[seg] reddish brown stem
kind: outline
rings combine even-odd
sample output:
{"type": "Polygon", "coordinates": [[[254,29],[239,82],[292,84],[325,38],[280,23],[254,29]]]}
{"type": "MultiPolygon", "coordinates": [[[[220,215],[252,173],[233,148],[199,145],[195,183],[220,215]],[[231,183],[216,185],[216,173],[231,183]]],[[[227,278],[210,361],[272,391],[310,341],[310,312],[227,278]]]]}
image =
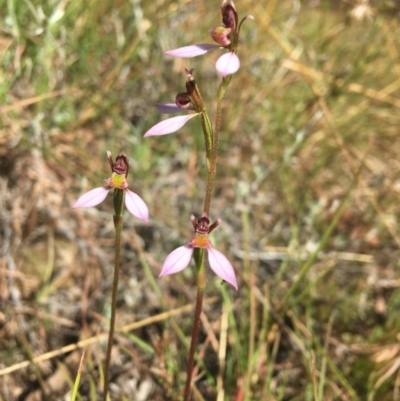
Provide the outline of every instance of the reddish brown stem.
{"type": "Polygon", "coordinates": [[[192,377],[194,364],[194,360],[200,326],[200,316],[202,311],[202,307],[205,284],[204,254],[204,249],[195,249],[197,254],[195,256],[197,271],[197,292],[194,316],[192,330],[190,347],[187,365],[187,374],[183,401],[190,401],[191,387],[192,377]]]}
{"type": "Polygon", "coordinates": [[[115,263],[113,285],[112,294],[111,309],[110,326],[108,340],[106,360],[104,370],[104,378],[103,397],[103,401],[107,401],[108,388],[109,374],[111,358],[111,354],[114,332],[115,327],[116,309],[116,303],[117,299],[118,287],[120,264],[121,233],[122,229],[122,225],[123,221],[121,216],[114,216],[114,223],[116,235],[115,248],[115,263]]]}

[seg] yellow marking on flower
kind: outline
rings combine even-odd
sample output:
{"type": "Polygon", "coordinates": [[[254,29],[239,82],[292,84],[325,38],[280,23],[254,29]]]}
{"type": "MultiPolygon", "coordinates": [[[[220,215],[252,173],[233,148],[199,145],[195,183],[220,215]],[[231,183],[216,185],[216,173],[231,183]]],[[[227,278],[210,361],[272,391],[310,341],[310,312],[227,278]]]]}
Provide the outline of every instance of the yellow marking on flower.
{"type": "Polygon", "coordinates": [[[119,189],[123,189],[127,188],[128,184],[126,180],[126,178],[125,174],[119,174],[114,172],[111,177],[108,181],[108,183],[111,187],[119,189]]]}
{"type": "Polygon", "coordinates": [[[202,234],[196,233],[194,238],[192,239],[191,244],[193,247],[198,248],[206,248],[209,246],[210,242],[210,241],[208,238],[208,234],[202,234]]]}

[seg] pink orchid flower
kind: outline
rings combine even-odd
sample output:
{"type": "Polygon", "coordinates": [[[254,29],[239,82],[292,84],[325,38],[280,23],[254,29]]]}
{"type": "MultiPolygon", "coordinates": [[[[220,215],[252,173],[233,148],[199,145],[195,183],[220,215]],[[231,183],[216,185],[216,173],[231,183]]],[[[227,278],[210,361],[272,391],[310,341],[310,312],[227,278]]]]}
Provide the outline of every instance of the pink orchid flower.
{"type": "MultiPolygon", "coordinates": [[[[170,118],[160,122],[155,125],[147,131],[144,135],[144,137],[157,136],[166,135],[177,131],[181,128],[191,119],[201,113],[197,112],[192,114],[179,116],[170,118]]],[[[176,103],[158,104],[155,106],[161,113],[168,114],[185,110],[193,110],[194,108],[188,95],[188,93],[178,93],[176,97],[176,103]]],[[[192,70],[187,72],[191,75],[192,70]]]]}
{"type": "Polygon", "coordinates": [[[89,191],[81,196],[74,204],[71,209],[92,207],[97,205],[104,201],[108,194],[110,189],[119,189],[124,191],[125,205],[127,209],[131,214],[147,223],[149,222],[149,216],[148,207],[141,197],[128,189],[128,184],[126,179],[129,169],[129,163],[127,157],[123,152],[116,158],[116,162],[112,161],[111,153],[107,151],[107,157],[111,166],[112,172],[112,176],[106,180],[107,185],[89,191]]]}
{"type": "Polygon", "coordinates": [[[238,16],[234,4],[232,0],[223,0],[221,10],[223,26],[211,29],[210,32],[212,39],[218,44],[199,44],[191,45],[167,51],[165,54],[175,57],[184,58],[189,58],[199,56],[216,49],[226,49],[230,51],[219,57],[216,63],[216,70],[224,77],[236,73],[240,67],[240,61],[236,53],[238,45],[240,29],[243,21],[249,18],[254,19],[251,15],[244,17],[239,24],[238,21],[238,16]]]}
{"type": "Polygon", "coordinates": [[[159,277],[179,272],[186,268],[189,264],[193,254],[194,248],[203,248],[207,249],[208,255],[208,259],[210,267],[216,275],[233,286],[237,290],[238,288],[233,267],[227,258],[219,251],[214,248],[213,247],[208,237],[209,233],[220,224],[221,220],[217,220],[210,226],[208,216],[204,213],[197,221],[192,214],[191,218],[195,231],[195,236],[188,244],[180,247],[171,252],[165,260],[159,277]]]}
{"type": "MultiPolygon", "coordinates": [[[[216,49],[220,49],[222,47],[220,45],[208,44],[195,44],[167,51],[164,54],[180,58],[189,58],[199,56],[216,49]]],[[[235,73],[239,70],[240,66],[240,61],[234,50],[219,57],[216,63],[216,70],[224,77],[231,75],[235,73]]]]}

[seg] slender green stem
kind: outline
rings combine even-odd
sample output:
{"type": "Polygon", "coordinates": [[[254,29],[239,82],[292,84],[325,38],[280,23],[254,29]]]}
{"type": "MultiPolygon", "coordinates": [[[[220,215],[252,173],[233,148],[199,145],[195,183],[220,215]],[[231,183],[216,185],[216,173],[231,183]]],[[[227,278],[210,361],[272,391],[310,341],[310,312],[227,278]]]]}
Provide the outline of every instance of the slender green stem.
{"type": "Polygon", "coordinates": [[[204,257],[205,250],[201,248],[196,248],[194,251],[194,258],[196,263],[197,275],[197,292],[194,316],[192,330],[190,347],[187,365],[187,374],[183,401],[190,401],[191,385],[194,363],[194,359],[197,343],[200,326],[200,317],[202,310],[203,297],[204,293],[205,285],[205,280],[204,257]]]}
{"type": "Polygon", "coordinates": [[[213,136],[213,140],[212,142],[213,146],[210,165],[208,168],[207,183],[206,194],[204,204],[204,211],[209,215],[211,203],[211,200],[215,182],[217,161],[218,153],[220,128],[221,124],[222,102],[224,96],[227,88],[231,80],[232,74],[222,79],[218,92],[217,102],[217,106],[213,136]]]}
{"type": "Polygon", "coordinates": [[[111,353],[115,326],[116,310],[116,306],[118,287],[120,264],[121,233],[122,229],[123,221],[122,216],[113,216],[116,236],[115,245],[115,260],[114,275],[112,292],[111,311],[110,326],[108,340],[106,360],[105,364],[104,373],[104,382],[103,401],[107,401],[108,389],[109,371],[111,359],[111,353]]]}
{"type": "Polygon", "coordinates": [[[207,171],[210,172],[211,163],[213,146],[213,131],[211,121],[205,109],[201,114],[202,124],[202,128],[204,135],[206,149],[207,171]]]}

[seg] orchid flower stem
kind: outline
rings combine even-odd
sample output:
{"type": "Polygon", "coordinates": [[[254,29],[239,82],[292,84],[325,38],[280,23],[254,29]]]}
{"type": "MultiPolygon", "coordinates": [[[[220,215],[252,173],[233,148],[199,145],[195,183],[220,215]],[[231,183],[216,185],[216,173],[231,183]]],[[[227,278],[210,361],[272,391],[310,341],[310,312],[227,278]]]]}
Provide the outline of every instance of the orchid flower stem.
{"type": "Polygon", "coordinates": [[[215,182],[217,161],[218,154],[219,140],[219,136],[221,123],[222,103],[226,90],[232,78],[232,75],[227,75],[229,76],[223,78],[219,88],[217,100],[217,108],[215,120],[215,123],[212,141],[212,150],[210,166],[208,166],[207,186],[206,190],[206,194],[204,204],[204,212],[208,214],[210,213],[211,200],[215,182]]]}
{"type": "Polygon", "coordinates": [[[191,341],[187,365],[187,375],[185,387],[184,392],[184,396],[183,401],[190,401],[191,385],[194,362],[194,358],[197,344],[200,325],[200,317],[202,310],[203,298],[205,287],[205,271],[204,267],[205,257],[204,259],[205,250],[201,248],[196,248],[194,251],[194,257],[196,265],[197,275],[197,292],[194,317],[192,329],[191,341]]]}
{"type": "Polygon", "coordinates": [[[202,123],[202,127],[204,135],[205,142],[206,148],[207,170],[210,173],[212,155],[213,145],[213,131],[211,122],[209,117],[206,111],[204,110],[201,114],[202,123]]]}
{"type": "Polygon", "coordinates": [[[113,216],[116,237],[115,244],[115,260],[114,275],[112,292],[111,311],[110,326],[108,340],[106,360],[105,364],[104,373],[104,382],[103,401],[107,401],[108,389],[109,372],[111,359],[111,353],[115,326],[116,310],[116,306],[118,287],[120,264],[121,233],[122,231],[123,219],[121,215],[119,216],[113,216]]]}
{"type": "MultiPolygon", "coordinates": [[[[209,118],[205,110],[202,114],[202,127],[205,139],[207,166],[207,186],[204,204],[204,212],[208,215],[210,211],[211,201],[215,182],[218,151],[218,144],[221,120],[222,101],[228,86],[231,80],[232,76],[228,76],[223,79],[219,88],[217,100],[217,108],[214,132],[209,118]]],[[[202,310],[202,306],[205,287],[205,271],[204,266],[205,260],[204,256],[205,252],[204,248],[194,248],[194,256],[197,272],[197,293],[194,318],[193,322],[191,340],[187,366],[187,375],[183,401],[190,401],[191,387],[195,353],[200,326],[200,317],[202,310]]]]}

